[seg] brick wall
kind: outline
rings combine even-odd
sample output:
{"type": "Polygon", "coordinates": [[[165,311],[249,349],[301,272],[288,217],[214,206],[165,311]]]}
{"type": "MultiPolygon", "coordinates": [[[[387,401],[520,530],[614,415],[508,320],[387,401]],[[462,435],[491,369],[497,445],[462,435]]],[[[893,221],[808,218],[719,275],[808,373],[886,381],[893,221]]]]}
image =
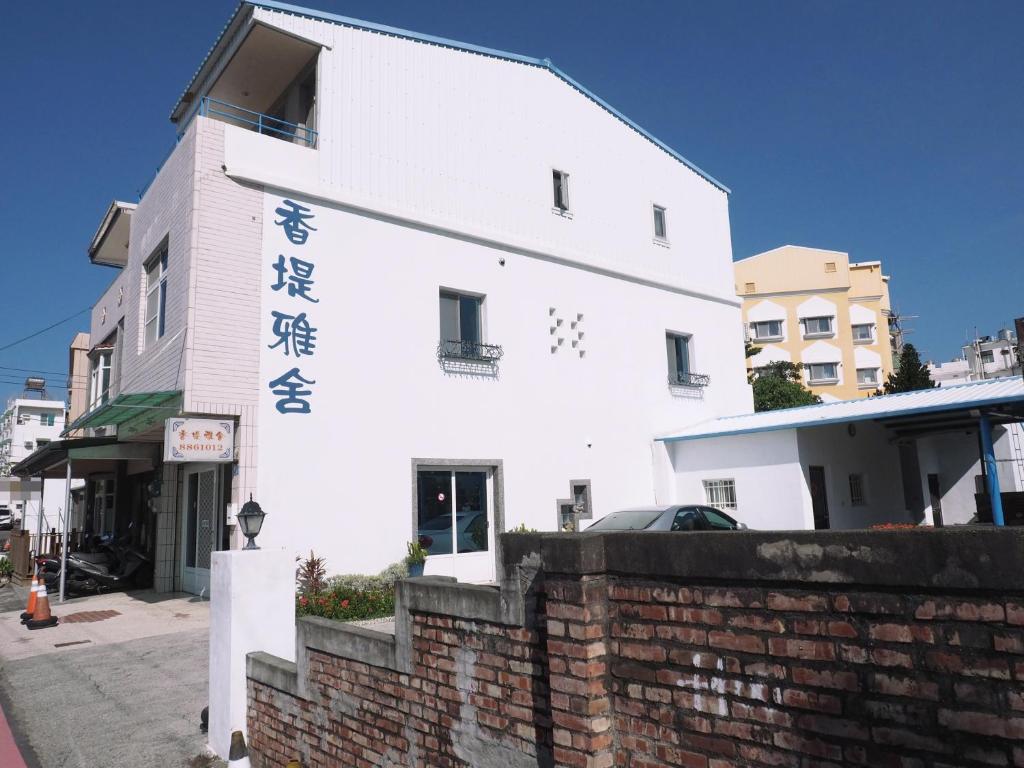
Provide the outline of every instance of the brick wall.
{"type": "Polygon", "coordinates": [[[250,739],[256,766],[281,765],[296,756],[307,766],[623,766],[628,768],[762,766],[897,766],[901,768],[1024,766],[1024,589],[1020,574],[1024,534],[990,531],[606,535],[505,536],[502,586],[495,590],[424,579],[401,584],[396,636],[388,638],[319,620],[300,620],[298,665],[257,654],[250,658],[250,739]]]}

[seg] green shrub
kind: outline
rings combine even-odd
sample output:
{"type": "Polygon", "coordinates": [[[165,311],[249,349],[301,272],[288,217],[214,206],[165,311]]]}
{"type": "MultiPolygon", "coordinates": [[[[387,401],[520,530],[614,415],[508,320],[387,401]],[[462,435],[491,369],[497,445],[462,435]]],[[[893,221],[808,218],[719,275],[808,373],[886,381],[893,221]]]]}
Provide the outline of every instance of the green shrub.
{"type": "Polygon", "coordinates": [[[408,568],[404,561],[393,564],[376,575],[345,574],[330,577],[324,580],[318,593],[300,589],[296,597],[296,615],[312,615],[342,621],[355,621],[394,616],[395,582],[408,576],[408,568]]]}
{"type": "Polygon", "coordinates": [[[329,588],[318,595],[298,595],[296,602],[297,615],[312,615],[342,621],[366,620],[390,616],[394,615],[395,594],[393,584],[390,589],[359,590],[338,586],[329,588]]]}
{"type": "Polygon", "coordinates": [[[5,555],[0,558],[0,577],[9,578],[13,575],[14,570],[13,565],[9,559],[5,555]]]}
{"type": "Polygon", "coordinates": [[[517,526],[509,529],[508,533],[533,533],[537,532],[537,529],[531,527],[527,527],[525,523],[521,523],[517,526]]]}

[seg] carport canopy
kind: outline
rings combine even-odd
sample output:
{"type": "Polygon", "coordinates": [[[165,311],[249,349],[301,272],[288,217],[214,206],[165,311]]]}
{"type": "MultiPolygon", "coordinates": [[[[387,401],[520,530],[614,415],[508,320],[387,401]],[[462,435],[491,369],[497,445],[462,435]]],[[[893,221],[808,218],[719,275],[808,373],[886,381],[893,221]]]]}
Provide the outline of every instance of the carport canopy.
{"type": "Polygon", "coordinates": [[[1024,381],[1019,377],[1006,377],[924,390],[725,417],[699,423],[657,438],[660,442],[671,442],[864,421],[876,421],[895,431],[898,436],[907,437],[977,425],[983,415],[992,424],[998,424],[1024,421],[1024,381]]]}

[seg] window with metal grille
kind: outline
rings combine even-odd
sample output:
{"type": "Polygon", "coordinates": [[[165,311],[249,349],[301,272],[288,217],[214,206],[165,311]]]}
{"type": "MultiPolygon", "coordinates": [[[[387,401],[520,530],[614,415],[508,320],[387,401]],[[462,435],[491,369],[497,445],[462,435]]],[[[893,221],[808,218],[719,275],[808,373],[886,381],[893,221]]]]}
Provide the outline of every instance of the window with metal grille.
{"type": "Polygon", "coordinates": [[[703,481],[707,504],[713,507],[724,510],[737,510],[737,504],[735,484],[734,479],[717,479],[703,481]]]}
{"type": "Polygon", "coordinates": [[[866,499],[863,474],[849,474],[850,501],[852,506],[862,506],[866,504],[866,499]]]}
{"type": "Polygon", "coordinates": [[[825,262],[825,273],[833,273],[837,271],[835,262],[825,262]]]}
{"type": "Polygon", "coordinates": [[[745,293],[751,294],[756,292],[756,284],[753,282],[746,282],[745,285],[745,293]]]}

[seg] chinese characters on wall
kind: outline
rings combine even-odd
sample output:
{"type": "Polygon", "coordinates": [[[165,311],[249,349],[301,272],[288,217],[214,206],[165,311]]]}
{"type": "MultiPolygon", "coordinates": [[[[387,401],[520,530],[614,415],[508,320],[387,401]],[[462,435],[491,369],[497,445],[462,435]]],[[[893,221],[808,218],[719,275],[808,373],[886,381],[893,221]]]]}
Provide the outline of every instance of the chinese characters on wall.
{"type": "Polygon", "coordinates": [[[279,253],[271,264],[274,276],[270,286],[276,301],[271,308],[269,320],[274,341],[268,347],[280,356],[282,373],[268,383],[278,412],[284,414],[311,414],[314,379],[302,373],[302,358],[315,356],[318,329],[306,312],[320,301],[315,295],[314,263],[301,258],[310,233],[318,231],[310,223],[315,217],[310,208],[283,198],[275,211],[278,217],[274,221],[287,245],[288,253],[279,253]]]}

